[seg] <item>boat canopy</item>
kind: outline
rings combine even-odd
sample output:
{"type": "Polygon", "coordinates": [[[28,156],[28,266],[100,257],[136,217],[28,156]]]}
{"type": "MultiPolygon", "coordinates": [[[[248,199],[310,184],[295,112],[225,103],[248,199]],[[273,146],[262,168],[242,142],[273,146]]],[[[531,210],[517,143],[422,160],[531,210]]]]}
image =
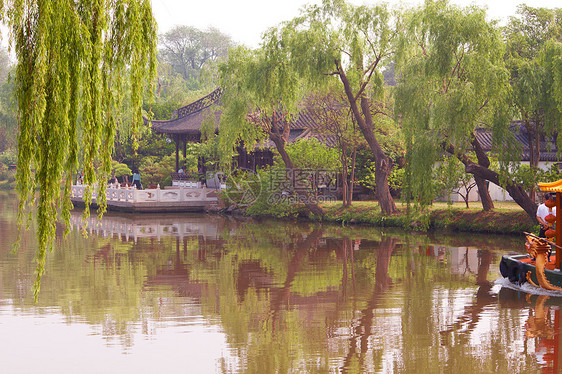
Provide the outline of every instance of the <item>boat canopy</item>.
{"type": "Polygon", "coordinates": [[[562,193],[562,179],[557,181],[548,183],[538,183],[538,187],[543,191],[553,192],[557,192],[562,193]]]}

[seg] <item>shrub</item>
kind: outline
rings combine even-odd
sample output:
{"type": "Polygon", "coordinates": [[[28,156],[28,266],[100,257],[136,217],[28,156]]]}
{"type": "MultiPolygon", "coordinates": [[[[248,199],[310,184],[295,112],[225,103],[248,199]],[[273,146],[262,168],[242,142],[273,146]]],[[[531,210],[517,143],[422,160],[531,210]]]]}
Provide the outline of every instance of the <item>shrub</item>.
{"type": "Polygon", "coordinates": [[[140,166],[141,182],[145,188],[159,184],[162,186],[169,180],[171,185],[170,173],[174,171],[175,165],[175,161],[174,156],[166,156],[161,158],[159,157],[150,156],[143,159],[140,166]]]}
{"type": "Polygon", "coordinates": [[[0,163],[5,165],[6,167],[17,164],[17,155],[13,150],[9,149],[8,149],[1,153],[0,154],[0,163]]]}

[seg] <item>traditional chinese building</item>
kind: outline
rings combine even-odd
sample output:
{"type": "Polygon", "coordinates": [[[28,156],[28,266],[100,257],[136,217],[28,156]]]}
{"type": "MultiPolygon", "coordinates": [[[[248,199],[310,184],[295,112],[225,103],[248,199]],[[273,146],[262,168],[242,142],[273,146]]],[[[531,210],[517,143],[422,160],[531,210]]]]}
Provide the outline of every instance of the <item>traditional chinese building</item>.
{"type": "MultiPolygon", "coordinates": [[[[155,132],[166,136],[175,143],[176,151],[176,170],[180,169],[179,160],[180,149],[184,151],[182,156],[186,157],[187,142],[201,142],[201,129],[204,124],[212,125],[218,133],[221,113],[218,105],[223,90],[219,88],[209,94],[196,101],[174,111],[170,120],[152,120],[152,127],[155,132]]],[[[239,168],[244,168],[253,170],[273,163],[273,143],[267,143],[262,146],[250,151],[242,146],[238,147],[238,154],[235,160],[239,168]]],[[[289,137],[289,143],[312,136],[313,132],[316,126],[311,114],[303,112],[298,116],[297,120],[291,123],[291,129],[289,137]]]]}

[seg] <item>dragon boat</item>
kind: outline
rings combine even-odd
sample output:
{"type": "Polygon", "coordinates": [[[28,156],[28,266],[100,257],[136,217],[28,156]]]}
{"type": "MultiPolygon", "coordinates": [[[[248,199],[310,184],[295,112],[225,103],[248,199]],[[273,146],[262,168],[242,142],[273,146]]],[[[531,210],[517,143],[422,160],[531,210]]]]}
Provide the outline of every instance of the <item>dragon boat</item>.
{"type": "Polygon", "coordinates": [[[538,186],[543,192],[556,192],[556,203],[548,199],[545,203],[551,213],[544,219],[549,225],[549,229],[545,232],[546,238],[542,238],[530,233],[525,233],[526,239],[525,246],[528,254],[511,254],[502,256],[499,267],[501,274],[511,282],[520,285],[527,282],[534,286],[553,291],[562,291],[562,273],[561,269],[562,253],[562,210],[561,206],[562,196],[562,179],[558,181],[550,183],[539,183],[538,186]],[[556,207],[557,215],[552,214],[554,206],[556,207]]]}

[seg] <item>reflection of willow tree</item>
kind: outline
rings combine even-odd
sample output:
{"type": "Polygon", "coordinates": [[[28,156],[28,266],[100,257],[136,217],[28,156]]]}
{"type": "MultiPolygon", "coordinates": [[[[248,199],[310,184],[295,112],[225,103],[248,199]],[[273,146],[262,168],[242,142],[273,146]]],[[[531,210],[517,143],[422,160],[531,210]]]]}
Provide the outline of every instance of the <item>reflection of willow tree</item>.
{"type": "Polygon", "coordinates": [[[85,240],[75,232],[70,235],[66,249],[54,252],[48,274],[43,279],[42,293],[38,305],[58,305],[62,313],[70,318],[79,316],[90,324],[99,326],[101,335],[110,339],[117,338],[125,346],[131,346],[135,323],[142,318],[140,305],[143,281],[149,272],[145,266],[139,266],[139,261],[135,259],[132,242],[112,240],[93,236],[91,240],[85,240]]]}
{"type": "Polygon", "coordinates": [[[376,281],[372,290],[366,306],[361,312],[361,316],[356,326],[353,327],[353,331],[349,339],[349,348],[344,360],[343,369],[344,372],[356,371],[365,372],[381,371],[383,357],[384,345],[377,345],[375,348],[370,342],[376,329],[375,328],[376,320],[375,316],[376,310],[380,308],[386,299],[386,292],[392,283],[388,273],[391,255],[396,246],[396,238],[389,237],[385,237],[381,242],[377,252],[377,256],[375,276],[376,281]],[[372,352],[373,362],[369,364],[367,361],[370,349],[372,352]]]}
{"type": "MultiPolygon", "coordinates": [[[[240,230],[237,241],[226,242],[221,257],[214,257],[215,264],[208,262],[204,266],[219,269],[216,273],[200,272],[200,281],[208,284],[208,293],[202,297],[203,310],[213,318],[218,314],[230,345],[237,350],[242,367],[246,372],[328,371],[338,361],[344,371],[376,370],[382,368],[383,356],[390,344],[403,351],[403,346],[421,352],[404,360],[406,365],[414,367],[427,360],[420,355],[430,348],[437,362],[443,362],[438,354],[440,347],[427,337],[439,332],[439,323],[428,323],[427,319],[436,313],[434,289],[439,283],[461,289],[474,285],[474,278],[485,280],[491,262],[485,259],[481,261],[480,272],[467,278],[449,273],[447,265],[428,255],[424,250],[404,250],[403,241],[397,237],[375,235],[367,229],[361,251],[353,251],[355,241],[346,236],[341,228],[327,227],[331,235],[341,236],[341,239],[321,237],[316,226],[298,226],[261,223],[257,224],[246,223],[240,230]],[[415,288],[404,296],[406,307],[402,319],[387,314],[387,307],[396,307],[389,299],[389,295],[402,289],[403,285],[415,288]],[[411,336],[427,341],[422,351],[411,336]],[[401,325],[413,327],[408,331],[395,331],[401,325]]],[[[402,367],[401,357],[393,364],[402,367]]]]}
{"type": "MultiPolygon", "coordinates": [[[[208,287],[221,293],[218,307],[223,327],[229,338],[229,343],[239,349],[243,366],[250,372],[285,372],[294,367],[296,357],[302,357],[304,352],[321,350],[325,335],[321,325],[311,328],[302,328],[307,319],[300,310],[294,307],[293,302],[300,304],[310,296],[328,292],[332,288],[337,289],[337,282],[332,279],[337,274],[329,267],[331,261],[323,261],[326,254],[318,249],[318,241],[322,234],[321,228],[304,226],[300,229],[295,225],[288,225],[283,227],[262,225],[245,225],[240,240],[225,245],[225,253],[218,262],[218,276],[205,281],[214,283],[208,287]],[[253,283],[249,284],[250,276],[253,283]]],[[[203,297],[204,310],[206,304],[203,297]]],[[[212,306],[217,306],[210,300],[212,306]]]]}
{"type": "Polygon", "coordinates": [[[390,255],[396,239],[389,239],[388,251],[379,250],[375,263],[366,260],[369,255],[366,251],[358,261],[374,267],[359,272],[362,278],[356,279],[356,267],[352,243],[349,237],[341,240],[323,239],[325,243],[319,244],[321,233],[316,227],[308,227],[295,231],[296,226],[287,227],[287,232],[276,225],[245,225],[244,241],[228,249],[221,262],[232,271],[217,288],[221,294],[220,313],[224,329],[230,338],[229,342],[239,349],[243,367],[249,372],[284,372],[296,369],[305,371],[328,370],[332,353],[324,321],[331,321],[330,329],[335,331],[342,314],[346,315],[350,307],[347,290],[342,292],[342,285],[347,289],[350,282],[353,290],[352,297],[361,299],[375,287],[383,291],[390,284],[388,274],[390,255]],[[243,274],[244,269],[252,272],[253,287],[249,286],[249,277],[243,274]],[[303,360],[312,352],[318,357],[318,361],[303,360]],[[242,290],[227,290],[242,285],[242,290]],[[372,285],[372,278],[376,278],[376,285],[372,285]],[[239,296],[236,300],[231,296],[235,293],[239,296]]]}
{"type": "Polygon", "coordinates": [[[434,363],[441,362],[440,351],[441,347],[438,343],[428,338],[438,331],[439,320],[432,318],[436,308],[435,302],[441,302],[445,295],[438,295],[437,301],[434,294],[436,285],[427,280],[437,277],[436,270],[432,264],[435,260],[427,256],[420,250],[411,250],[409,254],[414,265],[410,267],[411,272],[407,281],[410,285],[409,290],[404,296],[402,316],[403,341],[402,351],[407,352],[402,359],[401,367],[407,372],[437,372],[434,363]]]}
{"type": "Polygon", "coordinates": [[[456,318],[455,322],[440,332],[442,339],[451,339],[450,335],[454,335],[454,339],[455,345],[464,345],[469,343],[470,336],[465,331],[473,331],[481,320],[481,316],[484,308],[498,301],[495,295],[490,294],[492,283],[487,280],[487,277],[492,258],[491,252],[487,251],[479,251],[479,264],[476,279],[476,284],[480,285],[472,303],[465,306],[462,314],[456,318]]]}
{"type": "Polygon", "coordinates": [[[506,372],[522,372],[530,369],[533,365],[525,360],[524,356],[519,359],[514,359],[511,347],[520,335],[518,310],[501,309],[497,320],[491,323],[486,318],[486,311],[496,306],[498,302],[497,296],[490,293],[493,284],[487,279],[491,265],[495,260],[492,251],[483,250],[478,252],[478,269],[475,276],[475,282],[479,287],[475,294],[471,289],[438,288],[426,279],[426,269],[428,257],[422,256],[415,260],[417,272],[412,273],[411,286],[408,293],[404,294],[404,306],[402,314],[403,344],[401,351],[406,352],[397,363],[403,372],[506,372]],[[478,330],[479,325],[487,328],[478,330]]]}
{"type": "MultiPolygon", "coordinates": [[[[329,244],[319,243],[323,230],[317,226],[300,225],[259,225],[245,224],[240,230],[239,240],[226,242],[222,256],[214,259],[217,272],[210,274],[199,273],[204,278],[197,278],[208,283],[209,294],[202,299],[202,309],[214,317],[218,312],[224,330],[227,334],[229,344],[238,350],[242,367],[249,372],[286,372],[297,368],[304,372],[308,372],[317,366],[303,359],[308,352],[325,352],[326,339],[324,326],[320,323],[326,310],[317,308],[324,298],[329,308],[330,295],[337,293],[341,269],[333,267],[333,253],[326,248],[329,244]]],[[[325,353],[323,369],[327,369],[327,357],[325,353]]]]}

